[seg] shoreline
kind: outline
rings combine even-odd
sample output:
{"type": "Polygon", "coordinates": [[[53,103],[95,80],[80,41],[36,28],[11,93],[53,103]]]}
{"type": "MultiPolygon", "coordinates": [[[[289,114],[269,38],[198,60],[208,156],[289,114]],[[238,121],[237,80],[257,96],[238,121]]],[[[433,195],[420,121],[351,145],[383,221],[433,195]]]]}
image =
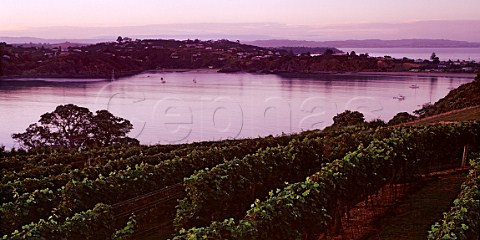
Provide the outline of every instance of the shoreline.
{"type": "Polygon", "coordinates": [[[356,75],[377,76],[412,76],[431,77],[446,77],[467,78],[473,78],[478,75],[474,73],[459,73],[439,72],[354,72],[350,73],[347,73],[347,75],[356,75]]]}
{"type": "MultiPolygon", "coordinates": [[[[133,73],[121,74],[115,78],[120,79],[137,75],[149,73],[182,73],[186,72],[201,73],[222,73],[231,74],[240,73],[263,74],[271,74],[289,78],[312,78],[324,76],[382,76],[403,77],[401,76],[409,77],[413,76],[424,77],[441,77],[464,78],[474,78],[478,75],[475,73],[460,73],[438,72],[375,72],[369,71],[361,72],[313,72],[309,73],[301,72],[259,72],[257,73],[245,71],[223,72],[219,69],[205,69],[199,68],[197,69],[171,69],[151,70],[141,71],[133,73]]],[[[101,77],[98,75],[75,75],[71,76],[65,75],[34,75],[30,76],[18,75],[13,76],[0,76],[0,81],[40,81],[63,82],[88,82],[109,81],[112,79],[105,77],[101,77]]]]}
{"type": "Polygon", "coordinates": [[[317,78],[323,76],[360,76],[369,77],[367,76],[376,77],[383,77],[387,76],[396,77],[441,77],[462,78],[474,78],[478,75],[475,73],[459,73],[437,72],[378,72],[366,71],[364,72],[318,72],[306,73],[284,72],[276,72],[272,73],[282,77],[289,78],[317,78]]]}
{"type": "Polygon", "coordinates": [[[217,73],[222,69],[216,68],[212,68],[214,69],[208,68],[203,68],[187,69],[183,68],[181,69],[169,68],[165,68],[167,69],[148,70],[144,71],[138,74],[149,73],[179,73],[186,72],[205,73],[217,73]]]}
{"type": "MultiPolygon", "coordinates": [[[[8,80],[6,81],[13,80],[34,81],[42,79],[74,79],[91,80],[104,81],[111,80],[111,76],[104,74],[80,74],[76,75],[60,74],[38,74],[36,75],[16,75],[4,76],[0,76],[0,80],[8,80]]],[[[117,79],[137,75],[142,73],[146,71],[131,71],[127,72],[118,72],[115,75],[115,79],[117,79]]]]}
{"type": "MultiPolygon", "coordinates": [[[[0,76],[0,81],[37,81],[60,82],[90,82],[109,81],[112,79],[103,75],[98,75],[95,74],[91,75],[18,75],[4,76],[0,76]]],[[[186,72],[209,73],[217,73],[220,69],[200,69],[170,69],[152,70],[138,71],[126,73],[121,73],[115,76],[115,80],[129,77],[142,74],[151,73],[179,73],[186,72]]]]}

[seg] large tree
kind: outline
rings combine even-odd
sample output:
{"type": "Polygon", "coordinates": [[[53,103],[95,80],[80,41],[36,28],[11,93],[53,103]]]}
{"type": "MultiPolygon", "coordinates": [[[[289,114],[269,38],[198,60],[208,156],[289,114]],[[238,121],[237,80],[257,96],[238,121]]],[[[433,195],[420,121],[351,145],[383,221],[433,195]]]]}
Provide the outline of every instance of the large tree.
{"type": "Polygon", "coordinates": [[[353,111],[347,110],[333,117],[334,124],[331,126],[337,127],[341,127],[353,125],[361,124],[365,122],[365,119],[363,114],[357,111],[353,111]]]}
{"type": "Polygon", "coordinates": [[[12,138],[18,141],[23,147],[30,148],[49,146],[50,147],[60,147],[82,149],[89,147],[101,147],[119,143],[138,144],[137,140],[125,136],[134,127],[128,120],[115,116],[106,110],[101,110],[93,114],[89,109],[71,104],[57,106],[53,112],[43,114],[40,118],[39,123],[31,124],[24,133],[13,134],[12,138]]]}

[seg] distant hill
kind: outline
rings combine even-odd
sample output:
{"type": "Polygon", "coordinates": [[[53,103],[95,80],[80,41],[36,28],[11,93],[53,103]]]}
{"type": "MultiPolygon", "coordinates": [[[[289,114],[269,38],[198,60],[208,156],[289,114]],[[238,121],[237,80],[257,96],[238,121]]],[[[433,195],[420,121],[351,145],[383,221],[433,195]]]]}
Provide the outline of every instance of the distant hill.
{"type": "Polygon", "coordinates": [[[27,44],[31,43],[36,44],[56,44],[68,42],[72,43],[87,44],[91,44],[103,42],[113,41],[115,40],[112,36],[112,39],[103,39],[98,38],[86,39],[51,39],[32,37],[10,37],[0,36],[0,42],[5,42],[9,44],[27,44]]]}
{"type": "Polygon", "coordinates": [[[66,41],[68,42],[54,43],[53,44],[47,43],[32,43],[12,44],[12,45],[16,46],[25,47],[44,48],[51,49],[55,48],[68,49],[69,47],[73,47],[76,48],[90,45],[91,44],[81,43],[74,43],[70,42],[66,41]]]}
{"type": "Polygon", "coordinates": [[[411,39],[391,40],[369,39],[365,40],[355,40],[333,41],[313,41],[291,40],[260,40],[248,42],[248,44],[264,47],[319,47],[342,48],[348,47],[349,48],[425,48],[480,48],[480,43],[440,39],[411,39]]]}
{"type": "Polygon", "coordinates": [[[332,50],[334,54],[335,53],[342,53],[344,52],[336,48],[326,47],[279,47],[278,49],[284,50],[290,52],[291,52],[294,54],[308,54],[306,53],[313,54],[323,54],[328,50],[332,50]]]}
{"type": "MultiPolygon", "coordinates": [[[[266,40],[244,41],[241,43],[269,48],[292,47],[319,48],[480,48],[480,42],[473,42],[439,39],[412,39],[390,40],[373,39],[357,40],[322,41],[291,40],[271,39],[273,40],[266,40]]],[[[53,39],[30,37],[4,37],[0,36],[0,42],[5,42],[9,44],[26,44],[30,43],[39,44],[55,44],[69,42],[69,43],[90,44],[115,41],[116,37],[111,36],[98,38],[74,39],[63,38],[61,39],[53,39]]],[[[146,36],[136,36],[133,38],[146,39],[151,39],[156,37],[144,35],[146,36]]]]}

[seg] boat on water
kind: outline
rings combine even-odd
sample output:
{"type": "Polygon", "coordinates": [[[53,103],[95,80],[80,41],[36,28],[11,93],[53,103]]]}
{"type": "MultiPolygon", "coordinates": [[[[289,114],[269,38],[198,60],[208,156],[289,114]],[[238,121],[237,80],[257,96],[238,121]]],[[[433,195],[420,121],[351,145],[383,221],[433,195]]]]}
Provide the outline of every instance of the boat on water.
{"type": "Polygon", "coordinates": [[[410,88],[414,89],[419,88],[419,86],[415,84],[411,84],[413,85],[410,85],[410,88]]]}
{"type": "Polygon", "coordinates": [[[405,100],[405,96],[401,95],[399,95],[394,97],[393,98],[393,99],[397,99],[397,100],[401,101],[405,100]]]}
{"type": "Polygon", "coordinates": [[[166,83],[166,82],[162,76],[161,79],[161,83],[166,83]]]}

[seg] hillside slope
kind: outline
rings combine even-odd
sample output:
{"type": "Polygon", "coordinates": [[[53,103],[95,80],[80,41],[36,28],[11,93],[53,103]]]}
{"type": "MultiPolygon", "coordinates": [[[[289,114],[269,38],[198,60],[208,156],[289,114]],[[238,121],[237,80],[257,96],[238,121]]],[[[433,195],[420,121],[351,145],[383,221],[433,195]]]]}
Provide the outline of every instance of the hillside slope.
{"type": "Polygon", "coordinates": [[[480,121],[480,105],[473,107],[469,107],[440,114],[427,117],[410,122],[409,122],[404,125],[421,125],[439,123],[461,122],[466,121],[480,121]]]}
{"type": "Polygon", "coordinates": [[[436,104],[426,106],[414,112],[422,118],[448,112],[459,109],[476,106],[480,105],[480,74],[478,74],[474,81],[470,83],[462,85],[456,89],[449,92],[446,96],[435,103],[436,104]]]}

